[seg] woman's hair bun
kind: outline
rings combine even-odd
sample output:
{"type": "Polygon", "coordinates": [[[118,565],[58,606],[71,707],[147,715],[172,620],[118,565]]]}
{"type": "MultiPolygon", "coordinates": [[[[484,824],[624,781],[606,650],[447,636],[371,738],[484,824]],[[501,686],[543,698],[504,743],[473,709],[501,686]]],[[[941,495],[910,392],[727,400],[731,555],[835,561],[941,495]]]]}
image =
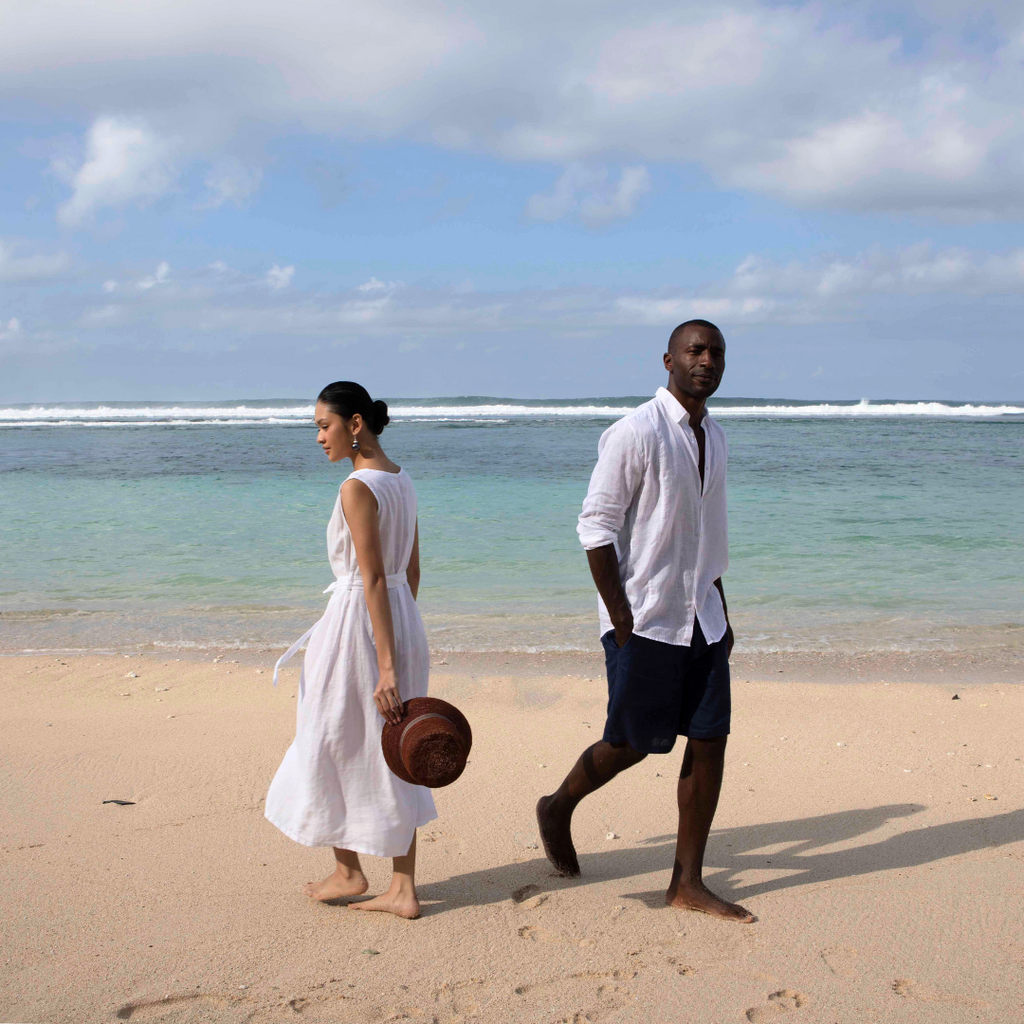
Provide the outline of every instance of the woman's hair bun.
{"type": "Polygon", "coordinates": [[[374,418],[372,425],[375,434],[379,435],[385,427],[389,424],[390,420],[387,404],[382,400],[377,400],[372,403],[374,418]]]}
{"type": "Polygon", "coordinates": [[[373,401],[365,388],[355,382],[339,381],[327,385],[318,396],[318,401],[323,403],[345,419],[349,419],[355,414],[359,412],[368,428],[377,436],[390,421],[386,403],[380,400],[373,401]]]}

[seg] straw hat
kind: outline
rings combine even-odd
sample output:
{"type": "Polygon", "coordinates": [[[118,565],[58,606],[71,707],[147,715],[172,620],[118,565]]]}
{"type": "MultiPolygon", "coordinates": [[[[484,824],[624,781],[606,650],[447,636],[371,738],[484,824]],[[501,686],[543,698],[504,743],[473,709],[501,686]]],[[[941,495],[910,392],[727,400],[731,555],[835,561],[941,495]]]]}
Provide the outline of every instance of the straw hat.
{"type": "Polygon", "coordinates": [[[464,770],[472,742],[471,729],[466,719],[457,708],[439,698],[412,698],[403,704],[403,718],[399,724],[385,723],[381,740],[383,753],[387,764],[395,775],[407,782],[432,788],[439,788],[454,782],[464,770]]]}

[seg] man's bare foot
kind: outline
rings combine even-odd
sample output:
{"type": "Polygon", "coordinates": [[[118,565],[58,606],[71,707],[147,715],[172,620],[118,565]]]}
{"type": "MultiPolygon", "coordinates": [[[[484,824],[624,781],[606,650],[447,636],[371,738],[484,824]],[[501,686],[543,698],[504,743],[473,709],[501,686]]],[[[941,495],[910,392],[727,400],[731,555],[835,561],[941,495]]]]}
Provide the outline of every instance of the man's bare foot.
{"type": "Polygon", "coordinates": [[[349,909],[386,912],[405,919],[417,919],[420,914],[420,905],[415,894],[402,891],[395,893],[389,891],[369,900],[356,902],[348,904],[349,909]]]}
{"type": "Polygon", "coordinates": [[[571,820],[553,812],[551,808],[552,796],[545,796],[540,798],[536,806],[536,815],[543,848],[547,858],[559,873],[566,877],[580,877],[580,868],[571,835],[571,820]]]}
{"type": "Polygon", "coordinates": [[[680,881],[670,888],[666,894],[666,904],[675,908],[693,910],[726,920],[742,923],[753,923],[758,919],[740,905],[726,902],[710,891],[702,882],[692,883],[684,883],[680,881]]]}
{"type": "Polygon", "coordinates": [[[337,899],[362,895],[366,892],[369,886],[366,878],[361,871],[351,871],[343,873],[337,870],[319,882],[311,882],[303,887],[303,892],[310,897],[319,901],[325,902],[337,899]]]}

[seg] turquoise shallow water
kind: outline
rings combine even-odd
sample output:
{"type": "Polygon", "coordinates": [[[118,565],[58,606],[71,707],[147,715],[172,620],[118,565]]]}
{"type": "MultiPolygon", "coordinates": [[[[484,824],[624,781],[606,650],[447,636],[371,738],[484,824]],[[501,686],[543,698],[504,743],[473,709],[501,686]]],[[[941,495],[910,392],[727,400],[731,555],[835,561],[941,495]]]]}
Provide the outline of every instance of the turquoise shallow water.
{"type": "MultiPolygon", "coordinates": [[[[0,649],[123,649],[155,645],[207,647],[273,646],[287,643],[317,616],[330,575],[324,550],[324,529],[342,473],[322,459],[303,403],[285,401],[173,407],[147,404],[0,409],[0,649]]],[[[1024,627],[1024,405],[978,408],[932,404],[821,405],[733,400],[717,409],[730,440],[731,567],[725,582],[741,646],[751,650],[868,650],[1022,646],[1024,627]]],[[[574,526],[602,429],[639,399],[536,403],[447,399],[398,403],[383,443],[417,481],[425,578],[420,599],[434,649],[594,649],[596,642],[595,600],[574,526]]]]}

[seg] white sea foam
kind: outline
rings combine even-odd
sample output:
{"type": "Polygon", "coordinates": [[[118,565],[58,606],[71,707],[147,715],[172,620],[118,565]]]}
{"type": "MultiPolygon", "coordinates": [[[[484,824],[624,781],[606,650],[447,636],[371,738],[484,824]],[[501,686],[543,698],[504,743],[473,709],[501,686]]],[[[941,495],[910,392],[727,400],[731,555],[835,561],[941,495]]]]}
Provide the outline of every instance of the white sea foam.
{"type": "Polygon", "coordinates": [[[988,418],[1018,415],[1024,415],[1024,405],[977,405],[971,404],[955,405],[939,402],[899,402],[871,404],[867,399],[853,405],[822,404],[802,405],[733,406],[712,408],[711,412],[716,418],[735,417],[762,418],[844,418],[875,417],[988,418]]]}
{"type": "MultiPolygon", "coordinates": [[[[294,425],[310,422],[315,407],[308,404],[266,407],[239,405],[206,406],[154,405],[130,406],[62,406],[0,407],[0,426],[158,426],[199,424],[204,425],[294,425]]],[[[864,417],[991,418],[1024,415],[1024,404],[952,404],[934,401],[872,403],[864,400],[854,404],[794,404],[783,402],[760,405],[714,405],[711,411],[716,418],[860,418],[864,417]]],[[[472,405],[392,405],[388,411],[394,420],[473,422],[522,419],[592,418],[615,419],[632,412],[633,405],[529,405],[510,402],[472,405]]]]}

